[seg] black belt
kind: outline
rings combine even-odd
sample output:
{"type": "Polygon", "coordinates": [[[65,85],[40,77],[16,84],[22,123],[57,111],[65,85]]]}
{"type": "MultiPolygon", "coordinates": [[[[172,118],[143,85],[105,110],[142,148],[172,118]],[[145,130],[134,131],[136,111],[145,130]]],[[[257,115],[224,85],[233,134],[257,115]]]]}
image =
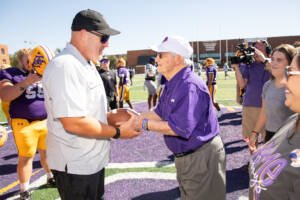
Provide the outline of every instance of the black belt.
{"type": "Polygon", "coordinates": [[[205,142],[207,143],[205,143],[199,147],[195,149],[186,151],[187,152],[177,153],[173,155],[176,157],[176,158],[185,156],[193,153],[198,150],[198,149],[211,142],[215,137],[214,137],[209,140],[205,142]]]}
{"type": "Polygon", "coordinates": [[[179,158],[177,157],[181,157],[194,153],[197,149],[193,150],[191,150],[184,152],[175,154],[174,153],[175,157],[179,158]]]}

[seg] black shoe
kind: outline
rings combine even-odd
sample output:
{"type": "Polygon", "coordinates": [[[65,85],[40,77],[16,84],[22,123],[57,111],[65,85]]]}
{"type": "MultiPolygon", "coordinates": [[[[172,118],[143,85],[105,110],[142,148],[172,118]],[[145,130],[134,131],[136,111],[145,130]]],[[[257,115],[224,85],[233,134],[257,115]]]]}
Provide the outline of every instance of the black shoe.
{"type": "Polygon", "coordinates": [[[51,187],[56,187],[56,182],[54,178],[52,177],[53,178],[49,178],[47,181],[47,185],[51,187]]]}
{"type": "Polygon", "coordinates": [[[25,192],[20,192],[20,200],[31,200],[31,193],[28,191],[23,191],[25,192]]]}

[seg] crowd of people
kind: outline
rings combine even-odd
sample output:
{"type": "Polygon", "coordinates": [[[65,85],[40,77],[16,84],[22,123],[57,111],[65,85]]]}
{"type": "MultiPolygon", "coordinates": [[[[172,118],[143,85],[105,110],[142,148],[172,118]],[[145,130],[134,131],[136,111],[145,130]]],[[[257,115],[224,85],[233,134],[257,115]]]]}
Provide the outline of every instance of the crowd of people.
{"type": "MultiPolygon", "coordinates": [[[[224,145],[221,139],[218,118],[223,114],[214,97],[217,89],[217,70],[214,58],[205,59],[206,83],[195,73],[189,59],[193,53],[192,47],[186,39],[176,36],[167,36],[157,45],[150,48],[158,54],[150,58],[145,67],[144,84],[148,92],[148,111],[137,114],[131,111],[128,119],[117,126],[108,124],[110,111],[124,107],[124,101],[133,109],[130,99],[130,88],[134,71],[126,66],[126,60],[121,57],[116,62],[117,73],[110,69],[110,59],[101,55],[108,46],[110,36],[120,34],[120,31],[111,28],[100,13],[94,10],[87,9],[76,13],[71,26],[71,39],[62,52],[54,57],[46,48],[42,48],[47,54],[47,60],[37,61],[32,55],[35,50],[23,49],[18,52],[19,68],[13,67],[0,71],[0,97],[7,113],[8,122],[12,129],[18,153],[17,171],[20,184],[20,199],[32,199],[29,191],[33,158],[37,150],[40,155],[41,164],[47,175],[47,184],[57,188],[61,199],[66,200],[103,199],[105,168],[109,161],[111,139],[138,137],[144,131],[151,131],[163,135],[166,146],[174,154],[175,164],[181,199],[194,200],[204,199],[221,200],[226,199],[226,162],[224,145]],[[40,73],[34,70],[34,66],[40,63],[48,66],[40,73]]],[[[255,50],[252,63],[231,63],[235,71],[238,91],[243,89],[242,102],[242,128],[241,135],[249,145],[249,199],[297,199],[300,195],[300,122],[299,118],[300,108],[300,49],[288,44],[281,44],[273,50],[266,40],[258,40],[252,44],[255,50]],[[263,144],[258,146],[260,134],[263,144]]],[[[229,66],[226,62],[223,67],[226,80],[229,66]]]]}

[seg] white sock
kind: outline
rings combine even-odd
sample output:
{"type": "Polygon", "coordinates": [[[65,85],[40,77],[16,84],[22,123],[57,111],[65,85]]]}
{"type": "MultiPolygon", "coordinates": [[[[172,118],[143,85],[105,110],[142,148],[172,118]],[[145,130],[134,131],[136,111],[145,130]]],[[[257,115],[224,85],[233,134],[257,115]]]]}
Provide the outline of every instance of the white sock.
{"type": "Polygon", "coordinates": [[[30,185],[29,184],[29,180],[28,182],[22,183],[20,184],[20,188],[21,192],[23,192],[29,190],[30,185]]]}
{"type": "Polygon", "coordinates": [[[47,172],[46,175],[47,175],[47,179],[53,178],[53,174],[51,172],[47,172]]]}

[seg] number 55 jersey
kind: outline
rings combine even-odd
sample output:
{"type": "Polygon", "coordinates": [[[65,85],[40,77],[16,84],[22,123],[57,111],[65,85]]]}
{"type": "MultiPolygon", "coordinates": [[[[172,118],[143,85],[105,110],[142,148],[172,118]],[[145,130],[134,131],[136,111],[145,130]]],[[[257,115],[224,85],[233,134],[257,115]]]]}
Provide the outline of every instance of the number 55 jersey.
{"type": "MultiPolygon", "coordinates": [[[[22,94],[18,97],[10,102],[9,114],[11,118],[19,118],[28,119],[29,121],[40,120],[46,119],[47,115],[44,103],[44,95],[42,86],[41,82],[36,82],[26,88],[22,94]]],[[[28,72],[18,68],[13,67],[0,71],[0,81],[8,81],[15,85],[16,84],[25,80],[28,74],[28,72]]]]}

